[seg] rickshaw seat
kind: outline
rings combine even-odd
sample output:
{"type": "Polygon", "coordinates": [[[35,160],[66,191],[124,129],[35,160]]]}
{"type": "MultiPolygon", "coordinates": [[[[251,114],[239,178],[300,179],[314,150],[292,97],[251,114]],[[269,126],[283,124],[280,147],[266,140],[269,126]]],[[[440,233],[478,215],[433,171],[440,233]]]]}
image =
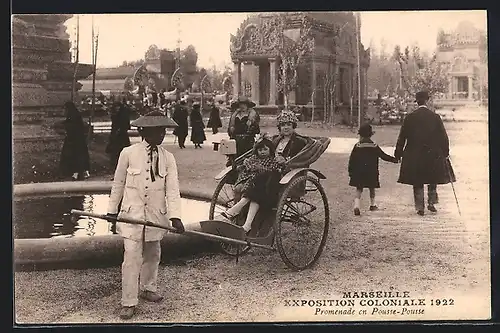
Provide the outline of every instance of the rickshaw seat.
{"type": "MultiPolygon", "coordinates": [[[[321,155],[325,152],[331,142],[330,138],[326,137],[308,137],[312,140],[296,155],[286,162],[286,169],[290,170],[300,168],[308,168],[312,164],[318,160],[321,155]]],[[[253,150],[249,150],[241,155],[235,159],[233,164],[234,166],[238,165],[251,155],[252,151],[253,150]]]]}
{"type": "Polygon", "coordinates": [[[225,237],[240,240],[244,240],[246,236],[243,228],[234,224],[228,222],[216,220],[206,220],[204,221],[200,221],[200,225],[203,232],[211,234],[225,237]]]}

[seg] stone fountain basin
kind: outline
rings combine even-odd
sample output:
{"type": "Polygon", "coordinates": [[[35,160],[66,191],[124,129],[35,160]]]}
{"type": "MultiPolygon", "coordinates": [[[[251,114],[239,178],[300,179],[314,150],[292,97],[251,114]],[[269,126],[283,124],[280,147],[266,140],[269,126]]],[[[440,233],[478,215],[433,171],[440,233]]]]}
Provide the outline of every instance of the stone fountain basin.
{"type": "MultiPolygon", "coordinates": [[[[29,269],[48,269],[76,267],[83,267],[88,268],[95,267],[112,266],[120,264],[123,258],[123,238],[115,233],[108,235],[98,235],[87,237],[14,239],[14,263],[17,268],[22,270],[29,269]]],[[[37,197],[46,197],[69,196],[91,193],[102,193],[109,194],[112,185],[111,181],[88,181],[84,182],[63,182],[22,184],[14,186],[14,197],[17,199],[37,197]]],[[[168,232],[162,240],[162,260],[164,261],[182,256],[215,250],[216,243],[200,237],[185,236],[168,232]]],[[[207,202],[211,199],[205,194],[181,189],[181,198],[207,202]]],[[[190,223],[185,225],[187,230],[201,231],[200,223],[190,223]]],[[[205,215],[208,217],[208,210],[205,215]]]]}

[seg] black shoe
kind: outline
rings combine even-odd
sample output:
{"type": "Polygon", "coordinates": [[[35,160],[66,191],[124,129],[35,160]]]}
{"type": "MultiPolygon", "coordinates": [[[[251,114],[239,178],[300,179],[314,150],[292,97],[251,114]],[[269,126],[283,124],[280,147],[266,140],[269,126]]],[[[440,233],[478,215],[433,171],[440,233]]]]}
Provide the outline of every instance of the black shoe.
{"type": "Polygon", "coordinates": [[[418,210],[417,213],[418,215],[423,216],[424,216],[424,211],[422,210],[418,210]]]}
{"type": "Polygon", "coordinates": [[[375,205],[373,205],[369,207],[370,211],[377,211],[378,209],[379,208],[375,205]]]}
{"type": "Polygon", "coordinates": [[[354,211],[354,215],[359,216],[360,216],[360,209],[359,208],[355,208],[354,211]]]}
{"type": "Polygon", "coordinates": [[[125,306],[121,308],[120,314],[120,318],[125,320],[130,319],[132,318],[135,313],[135,306],[125,307],[125,306]]]}
{"type": "Polygon", "coordinates": [[[437,213],[437,210],[433,204],[429,204],[427,207],[429,211],[434,212],[432,213],[437,213]]]}
{"type": "Polygon", "coordinates": [[[157,303],[163,301],[163,296],[162,296],[155,292],[147,291],[143,291],[140,295],[141,298],[147,300],[145,301],[153,302],[157,303]]]}

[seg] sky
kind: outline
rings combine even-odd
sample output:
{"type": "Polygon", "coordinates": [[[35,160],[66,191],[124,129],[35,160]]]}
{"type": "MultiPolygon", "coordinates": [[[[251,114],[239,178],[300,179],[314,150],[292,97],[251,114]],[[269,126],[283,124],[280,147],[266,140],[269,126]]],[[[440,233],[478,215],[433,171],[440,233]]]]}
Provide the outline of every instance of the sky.
{"type": "MultiPolygon", "coordinates": [[[[235,34],[243,20],[247,17],[248,13],[184,13],[180,14],[79,14],[80,28],[80,43],[79,60],[83,63],[91,63],[92,20],[94,22],[95,32],[99,34],[97,61],[97,67],[115,67],[126,61],[142,59],[149,46],[155,44],[160,48],[175,49],[179,38],[183,49],[190,44],[194,46],[198,53],[198,67],[221,67],[231,64],[229,48],[230,34],[235,34]]],[[[371,42],[377,48],[383,39],[389,52],[397,44],[404,46],[417,43],[422,50],[432,53],[435,49],[438,29],[452,30],[462,21],[471,21],[476,27],[487,31],[487,11],[475,10],[468,11],[421,11],[361,12],[361,40],[365,47],[369,47],[371,42]]],[[[76,33],[76,15],[65,23],[72,39],[76,33]]]]}

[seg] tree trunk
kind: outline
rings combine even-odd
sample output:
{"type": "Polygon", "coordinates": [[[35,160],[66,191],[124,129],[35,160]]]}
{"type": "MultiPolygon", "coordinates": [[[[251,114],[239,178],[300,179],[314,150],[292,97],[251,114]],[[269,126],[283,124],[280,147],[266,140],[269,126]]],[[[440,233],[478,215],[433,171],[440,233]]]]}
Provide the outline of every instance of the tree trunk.
{"type": "Polygon", "coordinates": [[[333,85],[331,91],[331,103],[330,118],[330,122],[333,126],[334,120],[335,109],[336,103],[336,86],[339,70],[339,64],[335,63],[334,73],[333,78],[333,85]]]}
{"type": "Polygon", "coordinates": [[[331,90],[330,91],[330,110],[329,110],[331,122],[333,125],[334,121],[333,121],[335,110],[335,93],[336,83],[334,83],[331,90]]]}
{"type": "Polygon", "coordinates": [[[324,117],[323,122],[326,123],[326,116],[328,104],[328,90],[330,82],[329,81],[328,76],[326,76],[324,81],[325,83],[323,89],[324,87],[324,117]]]}

